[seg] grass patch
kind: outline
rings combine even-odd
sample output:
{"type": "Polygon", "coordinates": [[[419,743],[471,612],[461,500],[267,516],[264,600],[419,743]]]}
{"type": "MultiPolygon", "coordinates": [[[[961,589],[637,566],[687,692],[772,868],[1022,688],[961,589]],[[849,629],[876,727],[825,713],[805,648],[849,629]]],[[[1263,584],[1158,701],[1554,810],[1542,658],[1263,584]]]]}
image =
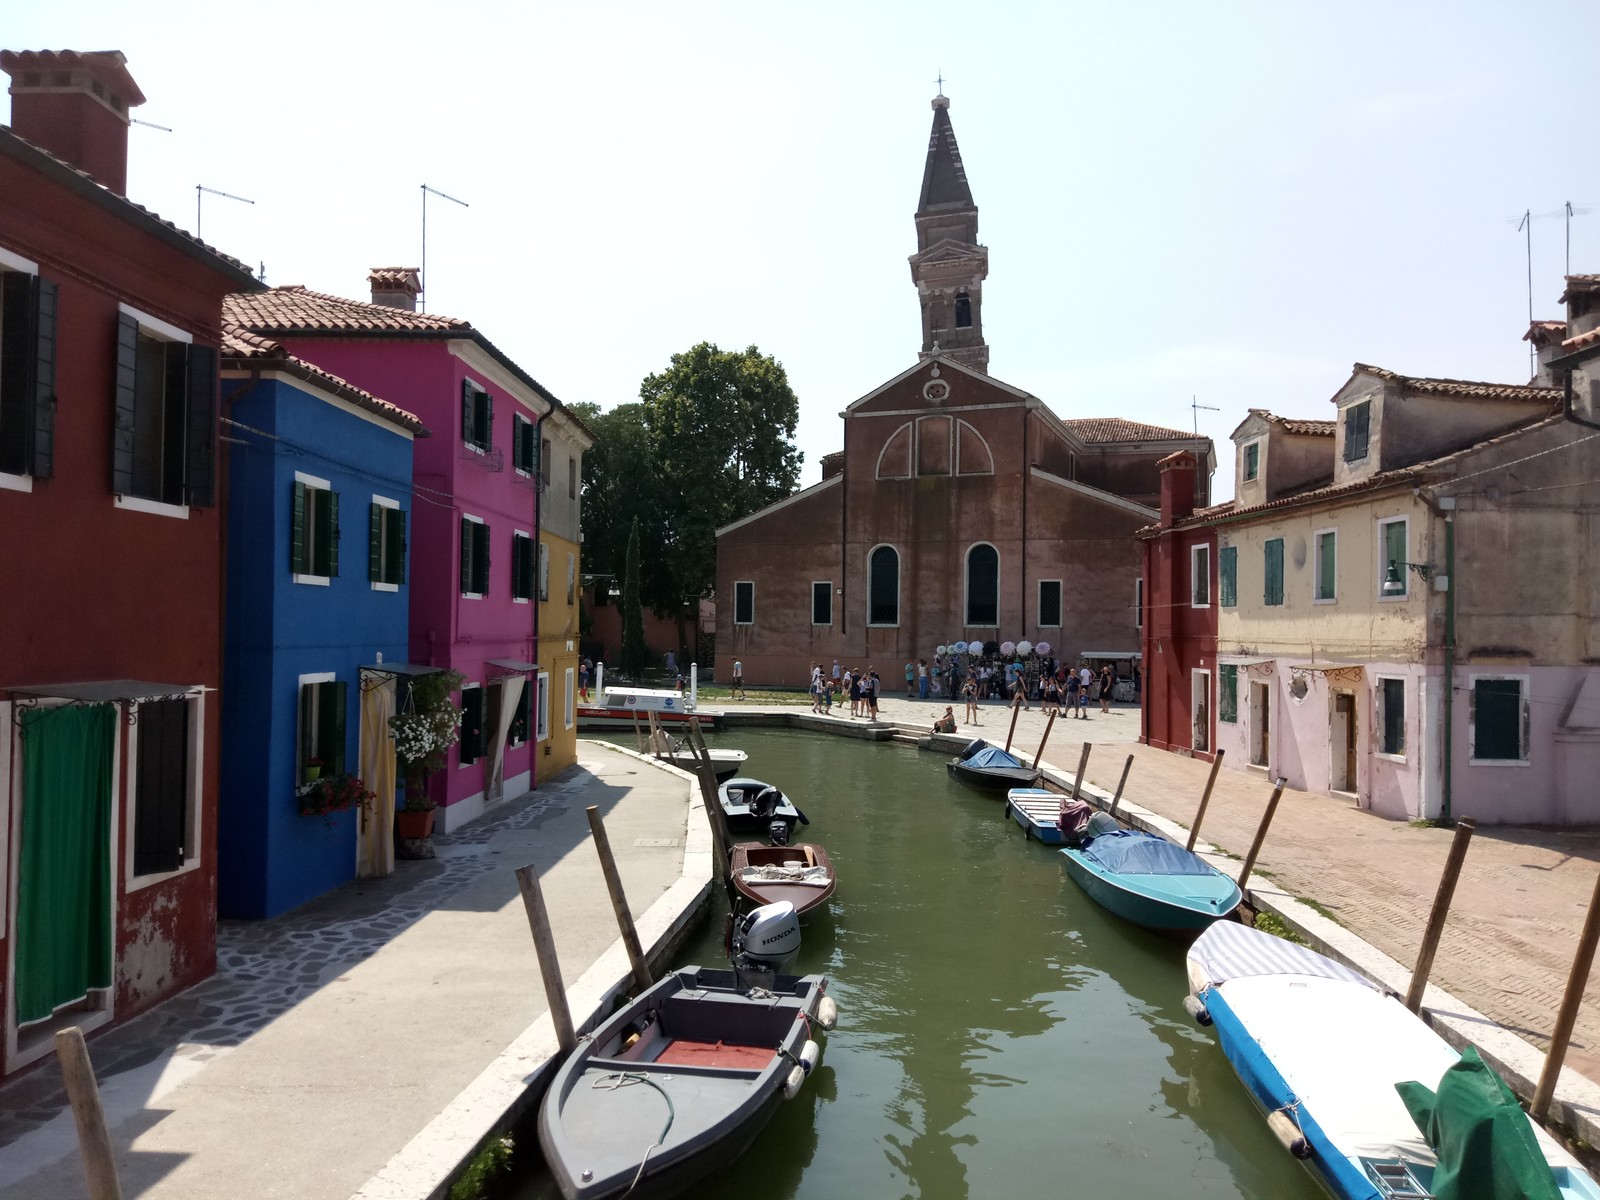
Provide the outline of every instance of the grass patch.
{"type": "Polygon", "coordinates": [[[1290,928],[1275,914],[1268,912],[1259,912],[1256,917],[1254,928],[1296,944],[1306,945],[1306,939],[1290,928]]]}
{"type": "Polygon", "coordinates": [[[1296,895],[1296,900],[1310,908],[1319,915],[1337,924],[1344,924],[1335,913],[1319,902],[1311,898],[1296,895]]]}
{"type": "Polygon", "coordinates": [[[732,701],[729,688],[721,685],[701,685],[698,689],[698,697],[701,702],[709,701],[723,704],[747,702],[755,704],[810,705],[810,696],[808,692],[794,690],[745,688],[741,701],[732,701]]]}
{"type": "Polygon", "coordinates": [[[494,1137],[479,1151],[450,1189],[449,1200],[492,1200],[502,1194],[503,1186],[510,1172],[514,1153],[513,1139],[509,1136],[494,1137]]]}
{"type": "Polygon", "coordinates": [[[1451,826],[1441,818],[1430,818],[1428,819],[1414,819],[1407,822],[1408,826],[1413,829],[1436,828],[1447,828],[1451,826]]]}

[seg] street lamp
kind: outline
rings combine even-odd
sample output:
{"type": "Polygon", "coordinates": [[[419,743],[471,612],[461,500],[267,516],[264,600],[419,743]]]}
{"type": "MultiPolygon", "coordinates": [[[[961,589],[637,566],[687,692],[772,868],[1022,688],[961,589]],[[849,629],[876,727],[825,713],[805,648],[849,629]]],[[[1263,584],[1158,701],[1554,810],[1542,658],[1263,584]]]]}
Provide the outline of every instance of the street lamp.
{"type": "Polygon", "coordinates": [[[1382,595],[1386,597],[1394,597],[1402,595],[1406,592],[1406,584],[1401,572],[1402,567],[1409,569],[1425,581],[1429,579],[1434,569],[1432,563],[1416,563],[1399,560],[1391,560],[1388,565],[1382,588],[1382,595]]]}

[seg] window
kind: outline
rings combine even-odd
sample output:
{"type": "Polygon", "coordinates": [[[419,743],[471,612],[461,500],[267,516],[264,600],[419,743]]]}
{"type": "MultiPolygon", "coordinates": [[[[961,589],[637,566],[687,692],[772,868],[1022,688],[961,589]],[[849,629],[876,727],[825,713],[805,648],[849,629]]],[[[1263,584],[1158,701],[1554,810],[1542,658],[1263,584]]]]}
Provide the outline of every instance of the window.
{"type": "Polygon", "coordinates": [[[812,583],[812,625],[817,626],[830,626],[833,622],[832,616],[833,586],[832,581],[817,581],[812,583]]]}
{"type": "Polygon", "coordinates": [[[955,299],[955,328],[970,328],[972,324],[972,309],[970,297],[967,293],[959,293],[955,299]]]}
{"type": "Polygon", "coordinates": [[[327,480],[297,473],[292,489],[291,569],[296,582],[325,584],[338,574],[339,498],[327,480]]]}
{"type": "Polygon", "coordinates": [[[39,277],[35,265],[0,252],[0,475],[47,478],[53,474],[57,284],[39,277]]]}
{"type": "Polygon", "coordinates": [[[346,719],[347,685],[330,675],[301,676],[299,694],[298,757],[296,779],[297,785],[304,786],[325,775],[343,774],[346,770],[346,719]]]}
{"type": "Polygon", "coordinates": [[[1268,606],[1281,606],[1284,602],[1284,544],[1281,538],[1266,540],[1263,547],[1264,571],[1264,588],[1263,603],[1268,606]]]}
{"type": "Polygon", "coordinates": [[[1378,705],[1377,724],[1379,735],[1378,753],[1402,757],[1405,753],[1405,680],[1398,678],[1379,678],[1376,697],[1378,705]]]}
{"type": "Polygon", "coordinates": [[[997,550],[991,545],[980,543],[970,547],[967,555],[966,574],[966,612],[965,625],[971,627],[996,627],[998,623],[998,596],[999,558],[997,550]]]}
{"type": "Polygon", "coordinates": [[[1218,666],[1219,676],[1218,720],[1223,723],[1237,724],[1238,664],[1222,664],[1218,666]]]}
{"type": "Polygon", "coordinates": [[[461,723],[459,733],[459,765],[464,766],[473,764],[485,754],[485,704],[484,689],[476,684],[467,684],[461,688],[461,723]]]}
{"type": "Polygon", "coordinates": [[[1210,547],[1205,545],[1191,546],[1191,599],[1192,607],[1202,608],[1210,606],[1210,547]]]}
{"type": "Polygon", "coordinates": [[[1526,676],[1481,676],[1473,679],[1471,696],[1472,758],[1473,763],[1522,762],[1527,761],[1529,709],[1524,693],[1526,676]]]}
{"type": "Polygon", "coordinates": [[[1336,530],[1318,531],[1314,536],[1315,550],[1314,579],[1314,599],[1318,602],[1333,602],[1336,598],[1336,585],[1337,563],[1336,530]]]}
{"type": "Polygon", "coordinates": [[[1259,474],[1260,442],[1251,442],[1243,448],[1243,481],[1248,482],[1256,480],[1259,474]]]}
{"type": "Polygon", "coordinates": [[[137,707],[133,875],[146,875],[176,871],[200,849],[190,844],[193,807],[190,767],[190,703],[185,697],[140,702],[137,707]]]}
{"type": "Polygon", "coordinates": [[[124,308],[118,317],[115,416],[112,452],[112,491],[117,496],[177,506],[208,506],[213,503],[217,376],[217,349],[195,345],[182,330],[124,308]]]}
{"type": "Polygon", "coordinates": [[[572,729],[575,724],[575,699],[576,695],[575,674],[575,668],[567,667],[564,674],[564,729],[572,729]]]}
{"type": "Polygon", "coordinates": [[[397,502],[380,496],[374,496],[369,509],[369,581],[375,590],[395,590],[404,583],[406,544],[406,515],[397,502]]]}
{"type": "Polygon", "coordinates": [[[525,602],[531,599],[533,591],[535,564],[535,544],[531,535],[522,531],[514,531],[512,551],[512,596],[515,601],[525,602]]]}
{"type": "Polygon", "coordinates": [[[538,440],[536,423],[516,412],[513,416],[513,443],[512,447],[513,467],[516,473],[530,477],[538,472],[538,440]]]}
{"type": "Polygon", "coordinates": [[[536,720],[536,741],[548,740],[549,735],[549,673],[543,672],[537,675],[536,720]]]}
{"type": "Polygon", "coordinates": [[[487,524],[479,518],[465,515],[461,518],[460,581],[462,595],[469,598],[482,598],[488,594],[490,577],[489,530],[487,524]]]}
{"type": "Polygon", "coordinates": [[[892,546],[879,546],[872,551],[869,557],[868,582],[868,625],[898,626],[899,574],[899,554],[892,546]]]}
{"type": "Polygon", "coordinates": [[[1222,607],[1227,608],[1235,607],[1237,603],[1237,546],[1224,546],[1219,549],[1219,602],[1222,607]]]}
{"type": "Polygon", "coordinates": [[[470,448],[481,451],[487,451],[492,448],[492,398],[487,391],[470,379],[463,381],[462,398],[462,434],[464,443],[470,448]]]}
{"type": "Polygon", "coordinates": [[[578,467],[576,458],[569,456],[568,461],[568,492],[569,498],[576,499],[577,495],[578,467]]]}
{"type": "Polygon", "coordinates": [[[1062,586],[1060,580],[1040,580],[1038,586],[1038,623],[1039,627],[1059,628],[1062,624],[1062,586]]]}
{"type": "Polygon", "coordinates": [[[519,690],[516,706],[511,723],[508,729],[508,741],[511,746],[520,746],[528,741],[532,688],[529,681],[525,679],[524,684],[519,690]]]}
{"type": "Polygon", "coordinates": [[[1144,579],[1140,577],[1135,580],[1135,628],[1142,628],[1144,623],[1143,619],[1144,613],[1144,579]]]}
{"type": "Polygon", "coordinates": [[[1367,458],[1369,445],[1370,400],[1346,408],[1344,416],[1344,446],[1343,457],[1345,462],[1358,462],[1367,458]]]}
{"type": "Polygon", "coordinates": [[[541,448],[537,466],[543,484],[548,487],[550,480],[551,443],[549,439],[541,439],[541,448]]]}
{"type": "Polygon", "coordinates": [[[755,586],[753,581],[737,581],[734,586],[734,624],[739,625],[752,625],[754,621],[754,604],[755,586]]]}
{"type": "Polygon", "coordinates": [[[1409,595],[1408,544],[1408,520],[1404,518],[1379,522],[1379,543],[1380,551],[1378,596],[1382,599],[1405,599],[1409,595]]]}

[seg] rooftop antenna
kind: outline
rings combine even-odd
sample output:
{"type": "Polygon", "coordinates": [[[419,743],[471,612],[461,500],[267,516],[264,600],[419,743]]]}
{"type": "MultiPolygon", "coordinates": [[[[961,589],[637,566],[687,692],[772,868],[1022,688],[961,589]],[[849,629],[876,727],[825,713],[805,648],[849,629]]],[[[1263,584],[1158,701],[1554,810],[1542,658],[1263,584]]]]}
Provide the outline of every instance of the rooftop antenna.
{"type": "Polygon", "coordinates": [[[426,258],[427,236],[427,198],[430,193],[450,201],[464,207],[470,207],[468,203],[423,183],[421,187],[422,197],[422,238],[421,265],[419,269],[419,282],[422,286],[419,298],[419,310],[426,312],[426,258]]]}
{"type": "Polygon", "coordinates": [[[252,205],[254,205],[255,201],[202,185],[196,185],[197,199],[197,209],[195,237],[200,237],[201,232],[202,200],[203,194],[211,194],[252,205]]]}
{"type": "Polygon", "coordinates": [[[1198,437],[1198,411],[1202,410],[1219,412],[1222,410],[1218,406],[1200,405],[1197,402],[1197,397],[1192,395],[1191,402],[1191,408],[1193,412],[1195,432],[1198,437]]]}
{"type": "MultiPolygon", "coordinates": [[[[1531,238],[1532,216],[1531,211],[1526,209],[1516,229],[1520,232],[1525,232],[1525,250],[1527,269],[1528,318],[1530,331],[1533,323],[1533,304],[1531,262],[1531,238]]],[[[1537,349],[1531,338],[1529,343],[1530,365],[1531,375],[1537,375],[1537,349]]]]}
{"type": "Polygon", "coordinates": [[[129,118],[130,123],[152,128],[164,132],[173,132],[172,128],[149,121],[136,118],[129,118]]]}

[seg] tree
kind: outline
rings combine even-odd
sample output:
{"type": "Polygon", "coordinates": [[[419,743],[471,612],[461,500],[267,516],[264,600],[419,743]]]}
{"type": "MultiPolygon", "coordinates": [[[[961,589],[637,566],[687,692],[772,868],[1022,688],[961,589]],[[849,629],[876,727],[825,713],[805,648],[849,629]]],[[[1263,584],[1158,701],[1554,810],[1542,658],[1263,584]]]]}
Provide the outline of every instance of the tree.
{"type": "MultiPolygon", "coordinates": [[[[609,575],[620,583],[624,572],[626,549],[631,527],[638,523],[642,545],[659,546],[665,542],[664,519],[674,502],[658,481],[642,404],[634,402],[603,412],[593,403],[579,402],[570,406],[596,436],[596,445],[584,455],[582,518],[585,574],[609,575]]],[[[658,614],[668,614],[681,606],[683,594],[662,555],[653,555],[641,565],[640,599],[658,614]]]]}
{"type": "Polygon", "coordinates": [[[628,676],[637,680],[646,665],[647,653],[643,632],[639,582],[639,526],[636,519],[632,524],[627,543],[622,591],[622,608],[623,628],[621,654],[621,669],[628,676]]]}

